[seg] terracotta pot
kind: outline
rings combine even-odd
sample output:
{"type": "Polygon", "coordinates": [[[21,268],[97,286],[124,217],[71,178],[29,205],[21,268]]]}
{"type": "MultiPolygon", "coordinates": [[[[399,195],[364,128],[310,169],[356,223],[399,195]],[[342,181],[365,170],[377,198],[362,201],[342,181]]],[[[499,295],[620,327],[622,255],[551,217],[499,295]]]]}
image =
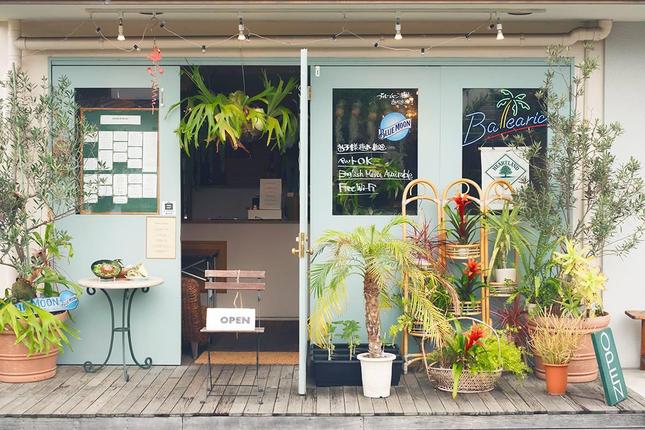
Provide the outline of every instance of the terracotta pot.
{"type": "Polygon", "coordinates": [[[560,396],[566,394],[567,384],[568,363],[561,365],[545,365],[546,387],[548,395],[555,395],[560,396]]]}
{"type": "MultiPolygon", "coordinates": [[[[598,376],[598,367],[591,337],[592,333],[607,327],[610,321],[610,315],[606,314],[602,316],[584,319],[582,323],[582,329],[586,334],[582,337],[579,349],[574,354],[568,367],[568,383],[576,383],[591,382],[596,380],[598,376]]],[[[545,379],[545,372],[544,365],[539,357],[536,353],[535,358],[535,376],[541,379],[545,379]]],[[[536,326],[532,320],[528,320],[528,324],[529,330],[534,330],[536,326]]]]}
{"type": "MultiPolygon", "coordinates": [[[[9,330],[0,331],[0,382],[16,383],[35,382],[52,378],[56,375],[58,349],[51,350],[48,354],[38,354],[28,355],[28,350],[22,343],[16,344],[16,337],[13,331],[9,330]]],[[[67,319],[69,313],[65,312],[56,315],[59,320],[63,321],[67,319]]]]}

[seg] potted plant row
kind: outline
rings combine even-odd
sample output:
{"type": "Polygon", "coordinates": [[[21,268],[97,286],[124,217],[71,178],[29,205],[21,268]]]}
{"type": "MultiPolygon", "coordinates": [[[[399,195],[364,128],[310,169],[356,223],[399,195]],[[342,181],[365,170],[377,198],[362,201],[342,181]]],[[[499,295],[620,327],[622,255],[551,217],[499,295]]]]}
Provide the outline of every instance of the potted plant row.
{"type": "Polygon", "coordinates": [[[61,290],[69,288],[80,294],[78,287],[58,270],[55,260],[72,256],[71,237],[65,231],[55,227],[55,222],[68,215],[75,213],[83,190],[78,176],[80,155],[85,135],[90,131],[82,120],[75,121],[78,108],[74,100],[74,92],[65,78],[51,88],[45,81],[41,87],[33,85],[23,71],[13,69],[2,85],[8,92],[0,108],[0,170],[0,264],[7,267],[17,275],[12,285],[0,285],[0,352],[0,382],[34,382],[55,376],[57,355],[77,332],[68,325],[68,312],[63,309],[51,312],[36,305],[33,300],[39,297],[57,297],[61,290]]]}

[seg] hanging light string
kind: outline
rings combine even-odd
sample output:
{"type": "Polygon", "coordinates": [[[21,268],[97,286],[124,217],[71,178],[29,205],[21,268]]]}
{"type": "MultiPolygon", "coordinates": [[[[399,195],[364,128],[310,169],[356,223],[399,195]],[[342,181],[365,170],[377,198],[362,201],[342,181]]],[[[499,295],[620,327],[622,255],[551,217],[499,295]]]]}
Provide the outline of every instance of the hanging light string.
{"type": "Polygon", "coordinates": [[[199,43],[182,36],[171,29],[165,21],[164,24],[161,28],[173,36],[174,36],[195,47],[205,51],[206,49],[218,46],[238,37],[237,33],[211,44],[199,43]]]}
{"type": "Polygon", "coordinates": [[[142,44],[145,39],[148,32],[151,31],[158,21],[157,17],[154,15],[148,20],[140,38],[137,42],[128,48],[121,46],[105,35],[102,30],[100,26],[94,19],[92,15],[90,15],[90,20],[94,25],[96,32],[102,40],[108,44],[113,48],[125,52],[130,52],[137,51],[142,44]]]}

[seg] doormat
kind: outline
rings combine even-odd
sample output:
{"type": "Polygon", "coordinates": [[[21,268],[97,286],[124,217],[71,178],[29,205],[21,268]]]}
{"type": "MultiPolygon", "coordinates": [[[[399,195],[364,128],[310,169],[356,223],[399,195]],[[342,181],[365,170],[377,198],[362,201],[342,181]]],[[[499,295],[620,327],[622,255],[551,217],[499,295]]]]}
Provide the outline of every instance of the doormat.
{"type": "MultiPolygon", "coordinates": [[[[242,352],[228,351],[213,351],[211,354],[211,364],[228,365],[238,364],[241,365],[254,365],[256,362],[256,355],[255,351],[246,351],[242,352]]],[[[297,365],[299,359],[298,352],[270,352],[262,351],[259,355],[259,363],[265,365],[297,365]]],[[[208,352],[204,352],[195,360],[195,364],[208,364],[208,352]]]]}

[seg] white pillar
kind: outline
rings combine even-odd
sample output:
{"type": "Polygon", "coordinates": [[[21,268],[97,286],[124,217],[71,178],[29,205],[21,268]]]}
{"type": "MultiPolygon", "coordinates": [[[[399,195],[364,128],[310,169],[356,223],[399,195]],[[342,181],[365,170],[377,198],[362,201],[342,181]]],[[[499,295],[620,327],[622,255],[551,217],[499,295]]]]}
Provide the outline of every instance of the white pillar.
{"type": "Polygon", "coordinates": [[[21,37],[21,24],[20,20],[9,20],[7,28],[7,67],[10,71],[14,65],[18,68],[22,66],[22,51],[15,45],[15,41],[21,37]]]}

